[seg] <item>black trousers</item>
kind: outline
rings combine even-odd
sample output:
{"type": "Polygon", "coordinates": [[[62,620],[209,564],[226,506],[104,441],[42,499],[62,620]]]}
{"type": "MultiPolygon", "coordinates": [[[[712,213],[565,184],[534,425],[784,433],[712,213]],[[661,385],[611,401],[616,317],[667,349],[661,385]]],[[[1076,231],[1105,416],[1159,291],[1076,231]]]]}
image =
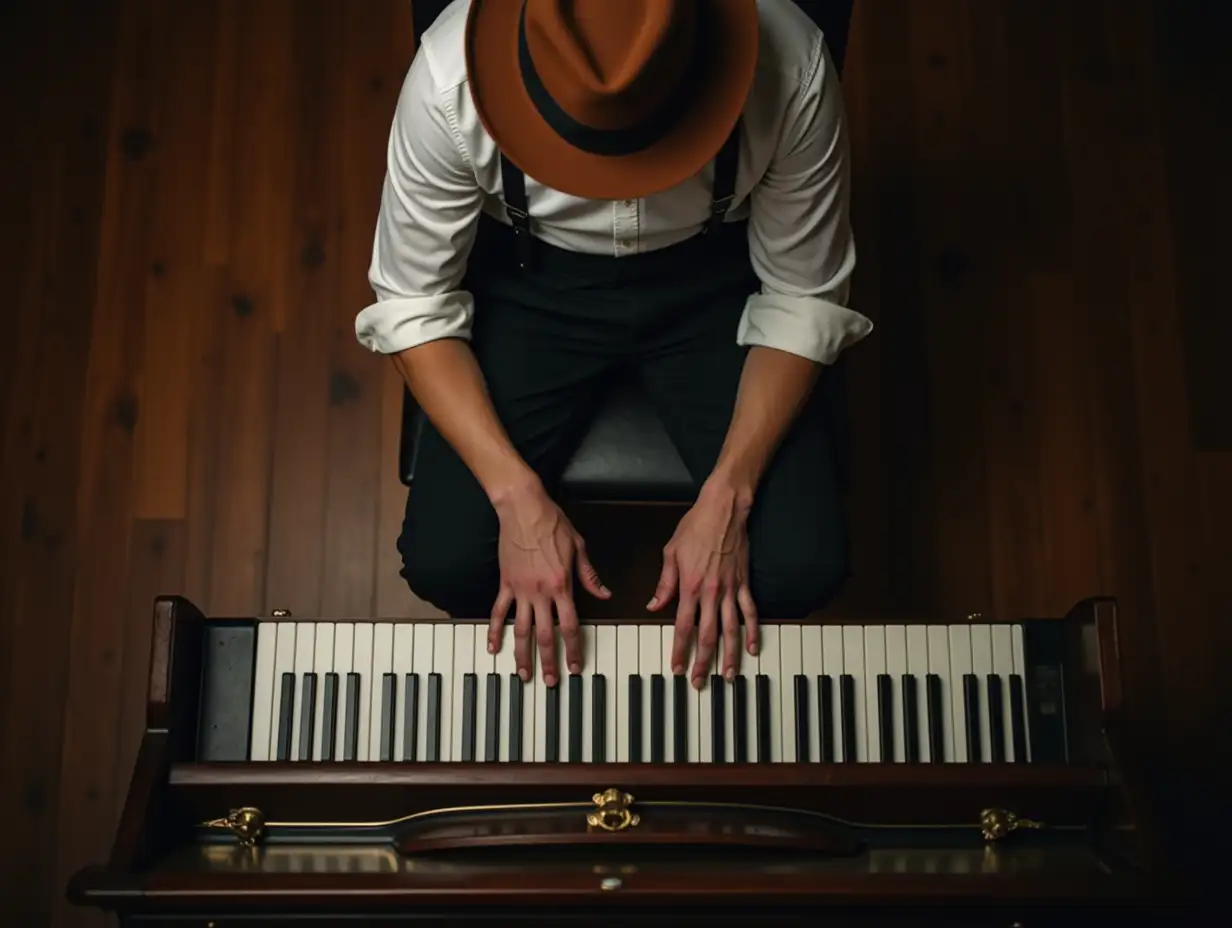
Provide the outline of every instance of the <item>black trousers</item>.
{"type": "MultiPolygon", "coordinates": [[[[572,253],[536,241],[531,268],[517,269],[508,229],[485,218],[470,264],[469,286],[477,302],[471,343],[498,415],[518,451],[552,492],[581,438],[609,374],[626,364],[639,376],[698,488],[711,472],[727,433],[747,349],[736,344],[737,325],[748,296],[760,287],[749,260],[745,224],[733,224],[666,249],[623,258],[572,253]]],[[[808,403],[785,438],[759,486],[749,521],[751,592],[763,618],[799,618],[826,604],[848,577],[848,545],[833,435],[824,395],[830,371],[824,371],[808,403]]],[[[498,520],[480,484],[431,423],[425,423],[399,545],[403,577],[417,595],[454,617],[487,617],[498,593],[498,520]]]]}

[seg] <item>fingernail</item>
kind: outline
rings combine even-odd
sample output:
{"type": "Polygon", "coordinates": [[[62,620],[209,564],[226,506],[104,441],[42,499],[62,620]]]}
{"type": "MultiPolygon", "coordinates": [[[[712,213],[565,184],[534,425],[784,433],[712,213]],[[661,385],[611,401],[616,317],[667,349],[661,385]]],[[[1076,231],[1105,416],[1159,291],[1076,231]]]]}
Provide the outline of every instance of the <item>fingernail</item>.
{"type": "Polygon", "coordinates": [[[728,682],[734,682],[735,675],[734,670],[729,668],[725,673],[725,677],[728,682]]]}
{"type": "Polygon", "coordinates": [[[525,670],[521,670],[518,674],[520,678],[524,683],[529,681],[529,673],[525,670]]]}
{"type": "Polygon", "coordinates": [[[554,676],[550,675],[546,675],[544,679],[545,686],[551,687],[556,685],[556,680],[554,676]]]}
{"type": "Polygon", "coordinates": [[[758,647],[757,643],[751,643],[748,650],[751,655],[757,655],[758,651],[758,647]]]}
{"type": "Polygon", "coordinates": [[[580,666],[576,663],[572,663],[570,666],[570,673],[575,675],[580,673],[580,666]]]}
{"type": "Polygon", "coordinates": [[[488,653],[496,653],[496,646],[494,642],[488,641],[488,653]]]}
{"type": "Polygon", "coordinates": [[[647,603],[646,608],[651,609],[655,608],[658,601],[656,596],[647,603]]]}
{"type": "Polygon", "coordinates": [[[604,585],[600,585],[600,592],[604,594],[610,594],[611,590],[604,585]]]}
{"type": "Polygon", "coordinates": [[[703,678],[699,676],[693,678],[692,682],[693,688],[700,691],[702,687],[703,683],[703,678]]]}

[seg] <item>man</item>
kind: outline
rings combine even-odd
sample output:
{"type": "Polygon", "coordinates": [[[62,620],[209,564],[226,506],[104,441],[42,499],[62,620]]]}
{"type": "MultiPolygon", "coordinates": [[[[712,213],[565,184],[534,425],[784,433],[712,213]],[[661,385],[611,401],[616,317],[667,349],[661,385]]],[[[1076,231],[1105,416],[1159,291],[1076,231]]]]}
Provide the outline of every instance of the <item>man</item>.
{"type": "Polygon", "coordinates": [[[377,300],[356,319],[361,343],[392,358],[427,418],[399,545],[405,579],[417,594],[455,617],[490,616],[489,650],[496,651],[512,614],[518,671],[529,680],[534,633],[547,686],[559,679],[552,612],[558,620],[569,673],[581,666],[573,577],[594,597],[608,598],[580,536],[550,495],[591,413],[604,376],[618,365],[634,365],[699,488],[668,546],[650,611],[677,604],[673,670],[702,686],[723,636],[723,673],[734,676],[742,647],[756,653],[758,617],[801,618],[831,599],[847,576],[846,539],[831,442],[814,385],[840,352],[872,331],[869,319],[845,307],[855,256],[848,216],[849,164],[839,83],[818,28],[790,0],[455,0],[426,33],[405,82],[394,119],[370,277],[377,300]]]}

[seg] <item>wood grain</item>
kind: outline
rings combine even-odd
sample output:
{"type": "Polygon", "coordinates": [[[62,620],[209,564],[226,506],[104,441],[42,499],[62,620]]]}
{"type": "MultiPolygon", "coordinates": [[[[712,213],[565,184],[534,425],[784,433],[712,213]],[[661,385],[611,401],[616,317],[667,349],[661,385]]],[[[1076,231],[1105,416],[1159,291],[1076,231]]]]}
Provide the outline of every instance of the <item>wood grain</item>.
{"type": "MultiPolygon", "coordinates": [[[[0,96],[9,122],[0,195],[7,340],[0,342],[0,516],[0,791],[12,840],[0,852],[0,900],[16,925],[100,924],[63,903],[65,874],[106,856],[134,764],[147,687],[151,597],[182,592],[210,613],[323,612],[357,616],[437,614],[404,588],[394,547],[405,497],[395,474],[400,387],[391,369],[354,342],[353,317],[370,297],[365,279],[391,113],[413,51],[406,0],[159,4],[136,0],[83,3],[13,3],[0,28],[0,96]]],[[[1224,657],[1230,651],[1232,478],[1224,290],[1227,186],[1223,173],[1226,61],[1211,21],[1161,0],[859,2],[845,66],[861,259],[855,299],[879,327],[849,358],[855,440],[852,524],[856,576],[832,615],[1055,615],[1084,595],[1118,597],[1126,731],[1151,763],[1151,790],[1174,829],[1215,798],[1214,762],[1229,755],[1224,657]]],[[[595,508],[585,518],[606,575],[619,578],[622,607],[639,614],[653,584],[663,519],[595,508]]]]}

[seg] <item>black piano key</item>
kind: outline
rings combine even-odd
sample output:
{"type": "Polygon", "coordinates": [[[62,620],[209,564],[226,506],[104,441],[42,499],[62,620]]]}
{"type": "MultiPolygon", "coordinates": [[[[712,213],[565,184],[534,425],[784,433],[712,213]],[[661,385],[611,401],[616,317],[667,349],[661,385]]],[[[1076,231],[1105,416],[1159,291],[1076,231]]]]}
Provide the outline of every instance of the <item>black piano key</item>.
{"type": "Polygon", "coordinates": [[[712,757],[704,760],[709,760],[716,763],[723,763],[726,759],[726,715],[725,682],[719,674],[711,675],[709,698],[711,702],[711,731],[712,757]]]}
{"type": "Polygon", "coordinates": [[[881,761],[886,763],[894,761],[893,685],[892,677],[888,674],[878,674],[877,680],[879,736],[881,761]]]}
{"type": "Polygon", "coordinates": [[[379,758],[383,762],[392,762],[394,753],[396,732],[396,676],[392,673],[384,673],[382,677],[382,696],[381,705],[379,758]]]}
{"type": "Polygon", "coordinates": [[[990,724],[990,746],[991,762],[996,763],[1005,763],[1005,735],[1004,726],[1002,681],[999,675],[993,674],[987,677],[987,708],[990,724]]]}
{"type": "Polygon", "coordinates": [[[281,678],[281,690],[279,708],[278,734],[275,761],[287,761],[291,759],[295,686],[295,673],[285,672],[281,678]]]}
{"type": "Polygon", "coordinates": [[[509,740],[508,760],[515,762],[522,762],[523,756],[524,683],[517,673],[509,673],[509,723],[510,727],[509,740]]]}
{"type": "Polygon", "coordinates": [[[651,679],[650,722],[651,743],[650,748],[650,762],[655,763],[662,763],[666,762],[665,749],[666,696],[665,677],[661,674],[652,674],[651,679]]]}
{"type": "Polygon", "coordinates": [[[857,761],[856,732],[855,682],[853,675],[843,674],[840,677],[840,705],[841,735],[843,747],[842,758],[843,763],[853,763],[857,761]]]}
{"type": "Polygon", "coordinates": [[[360,673],[349,672],[347,676],[347,685],[344,732],[344,750],[343,757],[344,761],[358,761],[358,737],[360,710],[360,673]]]}
{"type": "Polygon", "coordinates": [[[308,673],[304,675],[300,712],[301,720],[300,741],[298,749],[300,761],[311,761],[313,757],[315,726],[316,692],[318,678],[316,673],[308,673]]]}
{"type": "Polygon", "coordinates": [[[981,741],[979,699],[979,684],[978,677],[974,674],[963,674],[965,721],[965,733],[969,763],[981,763],[981,741]]]}
{"type": "Polygon", "coordinates": [[[592,763],[606,763],[606,703],[607,699],[606,688],[606,676],[597,673],[592,679],[592,763]]]}
{"type": "Polygon", "coordinates": [[[339,687],[339,675],[333,672],[325,673],[323,696],[322,759],[326,761],[335,761],[335,756],[339,687]]]}
{"type": "Polygon", "coordinates": [[[907,763],[917,763],[920,759],[919,727],[917,681],[914,674],[904,674],[901,679],[901,683],[903,698],[903,724],[904,758],[907,763]]]}
{"type": "Polygon", "coordinates": [[[476,707],[477,697],[477,676],[473,673],[465,673],[463,677],[462,696],[462,713],[461,762],[471,762],[475,760],[476,707]]]}
{"type": "Polygon", "coordinates": [[[732,681],[733,723],[733,759],[735,763],[749,763],[749,754],[748,745],[750,734],[748,728],[748,705],[747,678],[740,674],[732,681]]]}
{"type": "Polygon", "coordinates": [[[643,762],[642,739],[643,724],[642,699],[642,678],[638,675],[630,675],[628,682],[628,689],[629,761],[635,763],[643,762]]]}
{"type": "Polygon", "coordinates": [[[550,762],[558,762],[560,758],[560,687],[558,682],[556,685],[546,688],[546,715],[545,724],[546,738],[545,761],[550,762]]]}
{"type": "Polygon", "coordinates": [[[757,739],[757,762],[762,763],[769,763],[771,759],[770,745],[771,741],[771,697],[769,676],[764,674],[757,674],[755,680],[757,739]]]}
{"type": "Polygon", "coordinates": [[[810,758],[810,735],[809,716],[808,681],[806,676],[798,673],[794,678],[795,726],[796,758],[798,762],[808,762],[810,758]]]}
{"type": "Polygon", "coordinates": [[[1067,623],[1044,620],[1023,623],[1026,670],[1026,720],[1029,727],[1032,763],[1068,763],[1070,758],[1067,722],[1067,699],[1064,668],[1065,646],[1064,634],[1067,623]]]}
{"type": "Polygon", "coordinates": [[[404,721],[404,741],[403,760],[410,762],[417,761],[419,682],[419,673],[406,673],[404,679],[405,704],[404,721]]]}
{"type": "Polygon", "coordinates": [[[426,762],[440,762],[441,756],[442,712],[441,714],[443,684],[441,674],[434,672],[428,675],[428,686],[426,714],[427,729],[426,733],[425,758],[426,762]]]}
{"type": "Polygon", "coordinates": [[[688,754],[689,749],[688,732],[688,707],[689,689],[687,676],[683,674],[675,674],[673,678],[673,760],[677,763],[687,763],[689,759],[688,754]]]}
{"type": "Polygon", "coordinates": [[[836,749],[833,720],[834,715],[833,684],[833,678],[829,675],[817,675],[818,697],[818,759],[824,763],[834,763],[836,756],[836,749]]]}
{"type": "Polygon", "coordinates": [[[579,674],[571,674],[568,679],[569,692],[568,749],[568,761],[572,763],[581,763],[583,759],[583,677],[579,674]]]}
{"type": "Polygon", "coordinates": [[[487,675],[486,689],[485,732],[485,750],[484,759],[488,762],[494,762],[499,761],[501,688],[499,674],[494,672],[487,675]]]}
{"type": "Polygon", "coordinates": [[[1023,678],[1018,674],[1011,674],[1009,678],[1012,737],[1014,753],[1014,762],[1019,763],[1027,763],[1025,696],[1023,678]]]}
{"type": "Polygon", "coordinates": [[[941,680],[938,674],[928,673],[926,677],[926,708],[930,757],[932,763],[941,763],[945,761],[944,750],[944,733],[942,691],[941,680]]]}

